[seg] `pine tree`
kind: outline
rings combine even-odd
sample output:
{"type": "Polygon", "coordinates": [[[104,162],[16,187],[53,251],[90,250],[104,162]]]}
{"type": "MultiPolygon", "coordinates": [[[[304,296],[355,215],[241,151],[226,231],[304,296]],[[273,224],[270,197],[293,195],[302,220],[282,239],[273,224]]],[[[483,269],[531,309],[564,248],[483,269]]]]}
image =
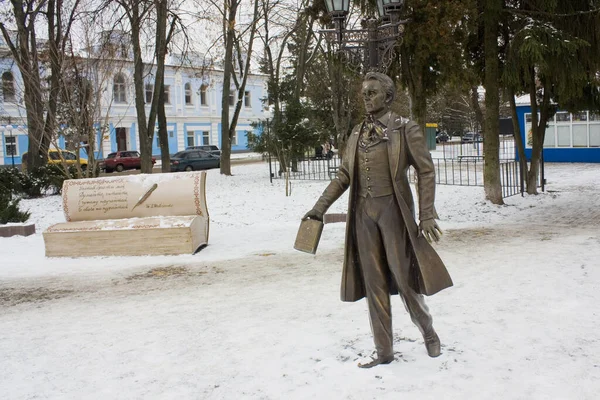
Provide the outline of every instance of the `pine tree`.
{"type": "MultiPolygon", "coordinates": [[[[554,114],[558,107],[573,110],[585,103],[586,98],[594,101],[594,90],[589,89],[599,85],[597,72],[600,67],[599,35],[596,28],[600,21],[599,2],[578,0],[559,2],[552,0],[539,0],[524,2],[515,2],[509,10],[511,17],[507,22],[504,37],[510,40],[506,53],[506,68],[502,79],[509,95],[513,111],[513,119],[517,120],[514,94],[528,93],[530,98],[532,121],[532,148],[531,163],[526,177],[528,194],[537,194],[537,188],[540,161],[544,142],[547,122],[554,114]]],[[[519,156],[522,161],[522,168],[526,170],[525,156],[519,124],[515,124],[519,156]]]]}

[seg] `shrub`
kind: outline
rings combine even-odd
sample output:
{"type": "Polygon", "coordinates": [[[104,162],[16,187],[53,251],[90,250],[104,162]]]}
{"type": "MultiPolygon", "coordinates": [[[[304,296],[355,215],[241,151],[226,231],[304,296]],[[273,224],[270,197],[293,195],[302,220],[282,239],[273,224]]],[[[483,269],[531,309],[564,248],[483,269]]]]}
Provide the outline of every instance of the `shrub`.
{"type": "Polygon", "coordinates": [[[33,169],[27,173],[21,173],[19,177],[19,183],[18,190],[19,194],[26,198],[37,198],[46,195],[51,185],[47,170],[47,165],[33,169]]]}
{"type": "Polygon", "coordinates": [[[20,211],[19,207],[20,199],[13,199],[11,195],[6,191],[0,191],[0,224],[5,224],[11,222],[17,223],[21,222],[25,222],[30,218],[30,213],[26,212],[20,211]]]}
{"type": "Polygon", "coordinates": [[[0,192],[5,193],[11,198],[36,198],[48,195],[61,194],[63,184],[66,179],[79,177],[78,172],[75,166],[70,166],[67,174],[62,165],[52,164],[48,165],[39,167],[32,170],[27,173],[22,172],[15,168],[0,168],[0,192]]]}
{"type": "Polygon", "coordinates": [[[19,184],[21,172],[15,168],[0,168],[0,192],[7,192],[12,196],[16,196],[19,192],[19,184]]]}

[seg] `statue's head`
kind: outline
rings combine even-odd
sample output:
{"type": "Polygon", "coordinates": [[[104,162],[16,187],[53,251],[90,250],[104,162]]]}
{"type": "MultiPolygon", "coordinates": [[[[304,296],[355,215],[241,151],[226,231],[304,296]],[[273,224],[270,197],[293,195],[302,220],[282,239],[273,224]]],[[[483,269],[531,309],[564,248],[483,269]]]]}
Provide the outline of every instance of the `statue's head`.
{"type": "Polygon", "coordinates": [[[363,99],[367,113],[371,114],[375,114],[388,109],[394,100],[395,96],[395,86],[391,78],[384,74],[376,72],[370,72],[365,75],[362,86],[362,91],[363,99]]]}

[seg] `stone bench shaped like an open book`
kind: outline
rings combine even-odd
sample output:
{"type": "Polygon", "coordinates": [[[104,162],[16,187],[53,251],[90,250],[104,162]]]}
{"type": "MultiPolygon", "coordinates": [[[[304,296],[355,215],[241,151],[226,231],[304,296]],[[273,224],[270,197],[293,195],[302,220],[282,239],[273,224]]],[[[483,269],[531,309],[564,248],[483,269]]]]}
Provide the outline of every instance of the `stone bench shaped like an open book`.
{"type": "Polygon", "coordinates": [[[122,256],[192,254],[208,243],[209,219],[205,195],[206,171],[165,174],[149,174],[70,180],[64,182],[62,192],[63,208],[66,222],[50,226],[43,234],[47,257],[122,256]]]}

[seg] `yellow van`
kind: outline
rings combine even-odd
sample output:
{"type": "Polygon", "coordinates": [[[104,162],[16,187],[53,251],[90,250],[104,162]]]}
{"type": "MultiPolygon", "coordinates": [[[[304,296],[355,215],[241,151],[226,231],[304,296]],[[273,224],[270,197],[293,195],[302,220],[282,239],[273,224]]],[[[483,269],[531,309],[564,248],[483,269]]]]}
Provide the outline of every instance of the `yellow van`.
{"type": "MultiPolygon", "coordinates": [[[[77,157],[76,153],[68,150],[56,149],[50,149],[48,152],[48,164],[56,164],[63,165],[64,162],[68,165],[73,165],[77,163],[77,157]]],[[[22,169],[25,170],[27,163],[27,152],[22,154],[22,169]]],[[[89,161],[85,158],[80,158],[79,162],[82,168],[86,169],[89,161]]]]}

